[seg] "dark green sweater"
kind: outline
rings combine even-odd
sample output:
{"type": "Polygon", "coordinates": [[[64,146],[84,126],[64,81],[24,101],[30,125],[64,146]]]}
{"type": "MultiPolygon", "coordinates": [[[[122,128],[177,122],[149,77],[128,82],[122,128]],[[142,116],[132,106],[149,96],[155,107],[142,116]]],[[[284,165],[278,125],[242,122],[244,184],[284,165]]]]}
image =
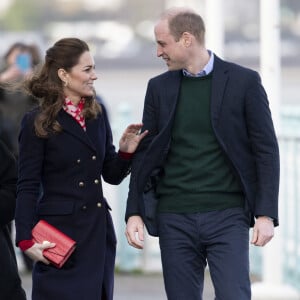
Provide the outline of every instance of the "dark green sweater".
{"type": "Polygon", "coordinates": [[[164,168],[164,175],[158,183],[157,190],[157,194],[159,198],[159,212],[201,212],[215,210],[219,210],[243,205],[243,196],[241,188],[228,163],[217,141],[211,125],[210,114],[210,100],[212,75],[201,77],[183,77],[181,87],[180,98],[179,96],[171,139],[171,147],[164,168]]]}

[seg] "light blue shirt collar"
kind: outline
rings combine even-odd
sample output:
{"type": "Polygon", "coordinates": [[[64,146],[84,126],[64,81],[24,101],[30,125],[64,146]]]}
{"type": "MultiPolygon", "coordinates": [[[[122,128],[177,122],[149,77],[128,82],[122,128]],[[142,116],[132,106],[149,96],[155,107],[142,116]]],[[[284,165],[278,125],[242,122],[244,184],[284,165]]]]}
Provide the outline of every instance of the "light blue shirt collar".
{"type": "Polygon", "coordinates": [[[192,74],[185,69],[183,69],[183,75],[189,77],[201,77],[209,74],[213,71],[214,59],[214,55],[212,51],[208,50],[210,57],[209,61],[208,62],[201,71],[194,75],[195,74],[192,74]]]}

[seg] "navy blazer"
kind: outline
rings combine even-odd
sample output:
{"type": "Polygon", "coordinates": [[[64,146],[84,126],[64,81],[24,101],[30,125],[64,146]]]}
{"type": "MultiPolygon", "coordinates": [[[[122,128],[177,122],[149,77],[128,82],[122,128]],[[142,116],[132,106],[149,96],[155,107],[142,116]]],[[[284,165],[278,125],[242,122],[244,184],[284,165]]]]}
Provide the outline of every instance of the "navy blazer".
{"type": "MultiPolygon", "coordinates": [[[[211,95],[211,119],[213,130],[221,148],[229,161],[233,171],[241,184],[246,200],[245,208],[251,213],[252,217],[249,225],[253,226],[254,222],[253,216],[265,215],[274,218],[274,225],[278,225],[279,158],[279,151],[268,102],[267,96],[257,72],[232,63],[226,62],[215,56],[212,80],[211,95]]],[[[156,220],[156,211],[157,201],[154,190],[169,149],[171,135],[171,131],[181,84],[182,70],[177,71],[169,71],[154,78],[149,81],[145,98],[143,117],[144,129],[149,130],[149,134],[143,139],[138,148],[132,166],[130,186],[127,202],[126,220],[133,215],[140,215],[143,219],[148,230],[151,235],[157,235],[156,220]]]]}

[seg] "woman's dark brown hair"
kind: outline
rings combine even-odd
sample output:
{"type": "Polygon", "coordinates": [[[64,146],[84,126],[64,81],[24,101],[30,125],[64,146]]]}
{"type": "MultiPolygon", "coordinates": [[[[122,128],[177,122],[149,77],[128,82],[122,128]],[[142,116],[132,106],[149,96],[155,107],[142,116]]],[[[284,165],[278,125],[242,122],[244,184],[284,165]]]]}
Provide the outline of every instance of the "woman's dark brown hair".
{"type": "MultiPolygon", "coordinates": [[[[39,100],[40,109],[35,119],[35,123],[34,123],[36,134],[40,137],[47,137],[51,133],[61,132],[61,127],[56,119],[58,112],[62,109],[65,99],[63,93],[63,83],[58,76],[58,70],[61,68],[69,72],[73,66],[77,64],[81,55],[89,49],[88,45],[82,40],[75,38],[65,38],[58,41],[50,48],[46,52],[45,61],[41,69],[34,74],[30,79],[25,82],[25,90],[39,100]]],[[[92,97],[85,97],[85,106],[83,112],[83,116],[87,119],[96,118],[97,114],[101,112],[101,108],[94,96],[92,97]]]]}

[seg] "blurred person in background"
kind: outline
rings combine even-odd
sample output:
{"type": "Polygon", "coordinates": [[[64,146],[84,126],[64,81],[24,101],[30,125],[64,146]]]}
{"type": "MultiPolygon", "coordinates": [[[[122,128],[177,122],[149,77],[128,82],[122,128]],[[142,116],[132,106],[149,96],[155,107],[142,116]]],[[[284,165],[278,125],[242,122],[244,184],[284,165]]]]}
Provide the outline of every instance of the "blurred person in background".
{"type": "Polygon", "coordinates": [[[169,300],[202,299],[204,275],[205,268],[208,264],[217,300],[251,300],[251,288],[249,266],[249,228],[254,226],[251,243],[256,246],[265,246],[274,236],[274,226],[278,226],[279,149],[266,93],[257,72],[223,60],[205,47],[205,26],[201,16],[190,10],[177,8],[166,11],[155,26],[155,36],[157,44],[157,56],[163,58],[169,70],[149,81],[144,104],[143,123],[149,133],[139,146],[134,157],[126,213],[127,226],[126,233],[129,244],[139,249],[143,248],[144,228],[145,223],[150,234],[159,237],[165,287],[169,300]]]}
{"type": "Polygon", "coordinates": [[[31,74],[33,70],[40,62],[40,57],[39,48],[34,44],[27,44],[20,42],[16,42],[9,48],[4,56],[2,69],[0,73],[0,135],[9,148],[17,158],[18,150],[18,133],[20,129],[20,123],[22,118],[25,113],[36,105],[33,97],[27,95],[22,92],[10,88],[10,84],[22,81],[22,79],[31,74]]]}
{"type": "Polygon", "coordinates": [[[97,79],[94,61],[87,44],[82,40],[75,38],[66,38],[58,41],[46,51],[45,62],[40,70],[24,83],[27,91],[39,100],[39,106],[25,115],[23,119],[19,139],[19,173],[17,186],[16,231],[16,243],[24,252],[34,260],[32,294],[32,300],[51,300],[55,299],[74,300],[113,300],[114,270],[116,247],[116,240],[109,205],[103,195],[101,177],[110,184],[119,184],[130,172],[131,158],[138,144],[147,133],[139,134],[142,124],[132,124],[127,127],[119,142],[119,151],[116,152],[112,140],[112,134],[105,107],[96,100],[93,82],[97,79]],[[56,269],[43,255],[43,250],[56,245],[33,243],[31,229],[40,219],[44,219],[76,241],[76,250],[61,269],[56,269]]]}
{"type": "Polygon", "coordinates": [[[14,140],[14,134],[17,136],[17,133],[14,129],[14,125],[12,120],[7,113],[11,108],[16,109],[13,104],[12,107],[8,98],[8,90],[4,88],[6,84],[16,80],[21,77],[21,70],[17,67],[16,62],[17,57],[26,47],[25,43],[17,42],[10,47],[5,54],[1,63],[0,74],[0,137],[10,150],[16,155],[17,151],[17,138],[16,136],[14,140]]]}
{"type": "MultiPolygon", "coordinates": [[[[33,44],[26,44],[22,42],[16,42],[10,46],[4,56],[2,69],[0,73],[0,137],[17,159],[18,155],[18,136],[20,128],[21,119],[26,112],[34,107],[36,104],[33,97],[26,94],[17,89],[11,89],[11,84],[22,81],[26,76],[30,76],[35,68],[36,68],[41,61],[40,56],[40,51],[37,45],[33,44]]],[[[27,272],[32,270],[32,260],[27,256],[22,253],[22,257],[27,272]]]]}
{"type": "Polygon", "coordinates": [[[0,277],[0,299],[7,300],[25,300],[26,296],[24,291],[21,286],[21,281],[18,272],[17,262],[11,238],[10,229],[10,223],[14,217],[16,202],[16,191],[17,171],[15,159],[4,143],[0,139],[0,227],[0,270],[1,268],[0,277]]]}

